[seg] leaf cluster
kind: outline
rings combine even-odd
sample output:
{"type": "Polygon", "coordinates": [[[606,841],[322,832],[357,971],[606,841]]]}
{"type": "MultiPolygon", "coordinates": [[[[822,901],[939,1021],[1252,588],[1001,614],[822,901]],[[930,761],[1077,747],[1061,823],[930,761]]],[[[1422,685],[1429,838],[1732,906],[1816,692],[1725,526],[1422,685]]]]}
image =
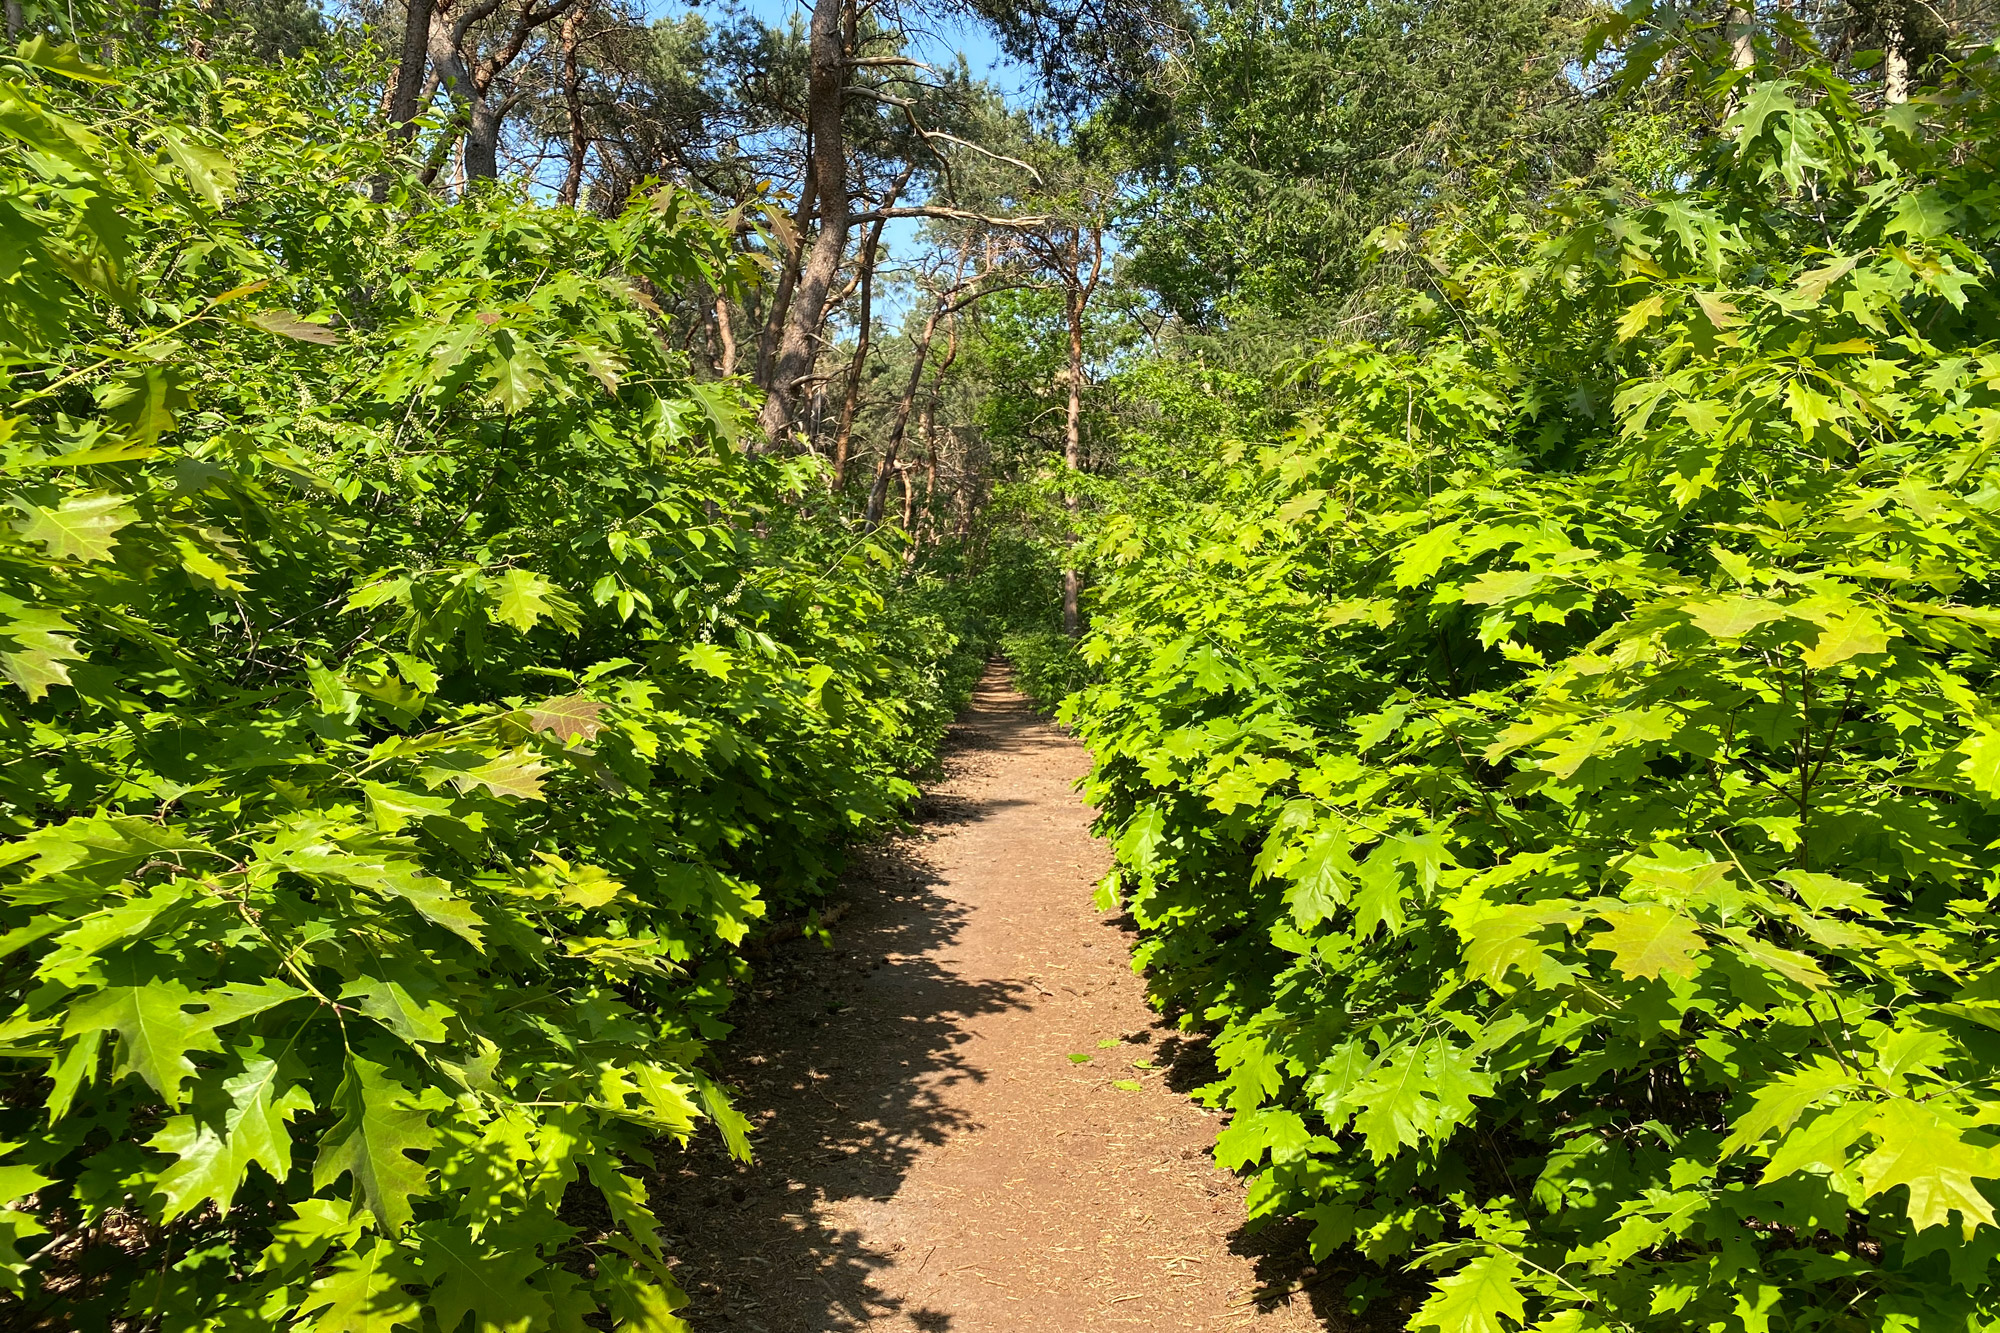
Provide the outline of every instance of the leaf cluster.
{"type": "Polygon", "coordinates": [[[1310,1218],[1314,1251],[1362,1269],[1412,1264],[1432,1276],[1409,1327],[1459,1333],[1707,1328],[1752,1331],[1985,1328],[1999,1320],[2000,978],[1993,923],[2000,839],[2000,718],[1994,706],[2000,563],[2000,334],[1993,297],[1994,54],[1985,52],[1925,102],[1872,110],[1821,65],[1747,89],[1726,131],[1664,189],[1572,193],[1534,207],[1502,194],[1415,242],[1427,279],[1409,303],[1424,336],[1409,348],[1337,347],[1296,372],[1320,401],[1290,429],[1227,447],[1208,480],[1094,533],[1098,620],[1085,652],[1100,679],[1065,706],[1099,759],[1091,787],[1120,860],[1105,892],[1130,904],[1156,1000],[1213,1034],[1221,1076],[1203,1095],[1233,1113],[1217,1159],[1250,1174],[1252,1216],[1310,1218]]]}
{"type": "Polygon", "coordinates": [[[709,1128],[744,1156],[747,1124],[705,1066],[743,963],[736,949],[771,909],[818,892],[850,840],[894,817],[940,730],[963,646],[943,613],[897,605],[899,554],[793,517],[812,469],[737,449],[752,410],[736,384],[700,380],[659,335],[655,298],[696,283],[729,290],[747,276],[728,230],[667,189],[607,220],[482,192],[446,205],[403,178],[320,73],[236,79],[214,64],[106,70],[38,36],[0,60],[0,498],[0,821],[0,1062],[0,1285],[21,1308],[83,1325],[198,1330],[676,1329],[681,1304],[644,1183],[654,1145],[709,1128]]]}

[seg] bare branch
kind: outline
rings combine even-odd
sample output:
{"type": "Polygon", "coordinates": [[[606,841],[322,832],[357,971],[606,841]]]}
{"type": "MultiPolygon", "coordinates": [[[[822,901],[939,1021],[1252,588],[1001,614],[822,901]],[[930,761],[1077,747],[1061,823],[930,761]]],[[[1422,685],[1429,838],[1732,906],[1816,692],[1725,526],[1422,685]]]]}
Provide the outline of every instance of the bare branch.
{"type": "Polygon", "coordinates": [[[1011,218],[983,215],[966,210],[934,205],[914,205],[875,210],[851,215],[849,221],[857,223],[871,222],[881,218],[899,218],[906,217],[969,222],[1002,229],[1029,231],[1039,230],[1057,219],[1043,215],[1011,218]]]}
{"type": "Polygon", "coordinates": [[[847,94],[862,96],[878,102],[907,110],[915,105],[911,99],[897,97],[877,90],[856,85],[851,85],[841,90],[847,94]]]}
{"type": "Polygon", "coordinates": [[[1045,186],[1045,180],[1034,167],[1025,161],[998,153],[977,144],[947,133],[917,129],[926,140],[942,140],[962,146],[993,160],[1009,164],[1019,168],[1028,174],[1037,186],[1045,186]]]}
{"type": "Polygon", "coordinates": [[[538,8],[532,2],[524,4],[506,44],[496,50],[479,67],[473,76],[475,86],[483,93],[497,74],[506,69],[517,59],[525,45],[529,33],[547,24],[563,14],[574,0],[554,0],[550,5],[538,8]]]}
{"type": "MultiPolygon", "coordinates": [[[[918,122],[914,114],[915,100],[884,93],[877,90],[859,87],[849,87],[846,91],[902,110],[912,131],[928,143],[940,140],[964,147],[990,159],[1014,166],[1027,173],[1037,186],[1045,186],[1045,181],[1037,169],[1025,161],[999,153],[951,134],[927,129],[918,122]]],[[[939,160],[944,163],[949,175],[949,165],[942,153],[938,153],[939,160]]]]}

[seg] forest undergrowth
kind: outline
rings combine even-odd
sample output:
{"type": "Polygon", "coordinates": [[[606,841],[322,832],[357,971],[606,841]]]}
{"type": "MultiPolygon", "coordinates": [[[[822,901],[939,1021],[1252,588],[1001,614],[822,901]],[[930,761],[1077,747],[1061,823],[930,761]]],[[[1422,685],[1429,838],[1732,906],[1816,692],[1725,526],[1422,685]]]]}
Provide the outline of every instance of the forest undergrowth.
{"type": "Polygon", "coordinates": [[[659,292],[745,278],[728,229],[691,198],[661,187],[608,219],[482,193],[439,202],[328,100],[325,70],[249,82],[191,60],[112,70],[38,36],[0,59],[1,356],[9,367],[0,432],[10,523],[0,531],[0,793],[8,821],[0,943],[7,969],[0,1272],[16,1326],[202,1329],[576,1328],[600,1310],[626,1328],[673,1329],[681,1302],[638,1170],[652,1143],[709,1131],[747,1155],[746,1124],[704,1065],[745,965],[737,947],[774,911],[809,904],[840,868],[842,845],[893,823],[984,656],[942,594],[907,576],[893,531],[862,537],[799,516],[814,467],[741,447],[755,405],[739,386],[695,380],[648,322],[659,292]]]}
{"type": "MultiPolygon", "coordinates": [[[[1087,685],[1063,709],[1098,758],[1090,789],[1120,858],[1102,901],[1130,907],[1156,1001],[1213,1036],[1222,1077],[1202,1094],[1233,1113],[1216,1156],[1249,1174],[1252,1219],[1309,1218],[1314,1256],[1355,1267],[1346,1295],[1361,1309],[1407,1264],[1430,1276],[1409,1327],[1460,1333],[1608,1330],[1986,1329],[1998,1326],[2000,975],[1991,918],[2000,882],[2000,718],[1993,697],[2000,616],[2000,332],[1991,295],[1998,61],[1981,49],[1925,96],[1886,104],[1864,76],[1810,59],[1773,78],[1713,67],[1722,125],[1673,171],[1530,194],[1500,175],[1425,231],[1385,228],[1376,248],[1417,276],[1401,293],[1405,337],[1314,350],[1291,367],[1289,425],[1236,427],[1202,476],[1107,503],[1088,542],[1096,589],[1087,685]]],[[[1638,78],[1678,37],[1650,38],[1633,14],[1613,25],[1638,78]]]]}
{"type": "Polygon", "coordinates": [[[814,0],[810,24],[659,16],[622,0],[21,2],[0,21],[0,1280],[0,1324],[111,1333],[473,1333],[686,1327],[646,1168],[697,1134],[754,1149],[716,1068],[759,930],[812,912],[854,844],[896,827],[990,650],[1095,751],[1087,792],[1119,860],[1100,905],[1131,912],[1153,1001],[1215,1052],[1220,1163],[1248,1177],[1249,1226],[1299,1218],[1350,1309],[1447,1332],[2000,1330],[2000,858],[2000,562],[1999,51],[1978,7],[1690,7],[1561,3],[963,5],[1040,84],[1035,107],[910,55],[914,8],[814,0]]]}

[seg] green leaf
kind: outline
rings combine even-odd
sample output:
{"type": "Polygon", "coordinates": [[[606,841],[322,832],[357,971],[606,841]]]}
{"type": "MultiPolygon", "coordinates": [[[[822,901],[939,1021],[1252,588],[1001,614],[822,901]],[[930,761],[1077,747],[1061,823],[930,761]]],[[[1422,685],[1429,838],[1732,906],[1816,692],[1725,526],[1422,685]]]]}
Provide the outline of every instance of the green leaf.
{"type": "Polygon", "coordinates": [[[1585,919],[1583,913],[1561,905],[1514,906],[1478,919],[1462,928],[1465,941],[1463,956],[1468,977],[1498,986],[1511,968],[1517,968],[1531,978],[1547,954],[1547,946],[1532,938],[1549,926],[1574,924],[1585,919]]]}
{"type": "MultiPolygon", "coordinates": [[[[1239,1113],[1217,1137],[1214,1152],[1217,1163],[1228,1170],[1239,1170],[1261,1162],[1268,1150],[1274,1163],[1299,1161],[1305,1157],[1314,1140],[1300,1116],[1291,1111],[1273,1107],[1239,1113]]],[[[1142,1086],[1134,1081],[1130,1086],[1135,1090],[1142,1086]]]]}
{"type": "Polygon", "coordinates": [[[1443,1140],[1472,1113],[1475,1098],[1492,1095],[1492,1079],[1478,1070],[1475,1052],[1441,1040],[1416,1041],[1385,1055],[1365,1080],[1350,1088],[1341,1101],[1355,1108],[1354,1127],[1366,1136],[1368,1152],[1376,1162],[1386,1161],[1403,1148],[1417,1146],[1427,1140],[1443,1140]]]}
{"type": "Polygon", "coordinates": [[[720,1132],[731,1157],[744,1163],[753,1159],[749,1135],[752,1127],[750,1120],[737,1110],[722,1087],[712,1079],[698,1071],[690,1070],[689,1075],[697,1090],[703,1109],[720,1132]]]}
{"type": "Polygon", "coordinates": [[[231,1104],[219,1128],[186,1115],[173,1117],[147,1146],[176,1156],[178,1160],[159,1174],[155,1187],[166,1200],[164,1219],[170,1221],[211,1201],[226,1216],[251,1164],[260,1165],[275,1182],[283,1183],[291,1172],[291,1136],[287,1125],[295,1114],[313,1109],[307,1090],[295,1084],[279,1092],[281,1081],[277,1064],[265,1057],[247,1059],[244,1071],[222,1084],[231,1104]]]}
{"type": "Polygon", "coordinates": [[[1462,553],[1465,533],[1461,523],[1454,521],[1443,523],[1404,543],[1399,552],[1393,580],[1398,588],[1411,588],[1428,581],[1438,572],[1446,559],[1462,553]]]}
{"type": "Polygon", "coordinates": [[[580,341],[573,345],[571,355],[602,384],[608,393],[618,392],[621,379],[627,368],[626,360],[614,350],[590,342],[580,341]]]}
{"type": "Polygon", "coordinates": [[[1819,1113],[1792,1130],[1772,1154],[1763,1174],[1762,1182],[1767,1184],[1800,1171],[1811,1171],[1830,1174],[1849,1168],[1848,1151],[1863,1135],[1880,1110],[1877,1103],[1860,1100],[1819,1113]]]}
{"type": "Polygon", "coordinates": [[[228,193],[236,186],[236,166],[226,154],[198,142],[184,130],[169,125],[160,131],[161,144],[168,157],[187,180],[192,190],[213,209],[222,210],[228,193]]]}
{"type": "Polygon", "coordinates": [[[1653,320],[1664,313],[1666,294],[1657,292],[1628,306],[1617,321],[1615,332],[1619,341],[1629,341],[1643,334],[1653,320]]]}
{"type": "Polygon", "coordinates": [[[23,540],[41,544],[51,558],[95,562],[110,560],[118,532],[134,520],[125,496],[114,494],[95,494],[68,498],[54,511],[17,496],[12,505],[28,516],[13,527],[23,540]]]}
{"type": "Polygon", "coordinates": [[[493,615],[496,620],[525,633],[545,618],[561,624],[568,620],[563,599],[554,585],[531,571],[514,567],[490,582],[496,599],[493,615]]]}
{"type": "Polygon", "coordinates": [[[1810,956],[1763,942],[1743,932],[1731,931],[1728,936],[1746,959],[1810,990],[1820,990],[1830,984],[1827,974],[1810,956]]]}
{"type": "Polygon", "coordinates": [[[1720,293],[1697,290],[1693,295],[1704,316],[1715,330],[1719,332],[1738,324],[1736,305],[1720,293]]]}
{"type": "Polygon", "coordinates": [[[1850,1073],[1830,1059],[1820,1056],[1804,1066],[1787,1071],[1754,1090],[1752,1109],[1736,1118],[1718,1153],[1724,1157],[1761,1142],[1771,1131],[1788,1129],[1806,1109],[1822,1099],[1851,1091],[1855,1085],[1850,1073]]]}
{"type": "Polygon", "coordinates": [[[1117,839],[1116,848],[1119,858],[1143,873],[1157,866],[1165,834],[1165,820],[1163,811],[1157,806],[1148,805],[1136,810],[1117,839]]]}
{"type": "Polygon", "coordinates": [[[158,1174],[152,1185],[165,1201],[162,1219],[169,1222],[213,1200],[221,1215],[226,1215],[244,1172],[233,1156],[221,1131],[188,1115],[173,1116],[146,1145],[154,1151],[172,1154],[178,1159],[158,1174]]]}
{"type": "Polygon", "coordinates": [[[494,377],[495,382],[485,397],[510,415],[517,414],[533,404],[538,392],[548,379],[548,366],[538,355],[516,343],[511,355],[495,353],[485,364],[485,373],[494,377]]]}
{"type": "Polygon", "coordinates": [[[428,920],[455,932],[476,948],[484,948],[483,921],[474,907],[447,881],[425,874],[415,861],[386,861],[354,854],[329,844],[305,841],[272,847],[267,861],[308,876],[350,884],[386,896],[406,901],[428,920]]]}
{"type": "Polygon", "coordinates": [[[1785,617],[1791,613],[1783,604],[1760,598],[1745,596],[1733,596],[1690,603],[1683,608],[1693,624],[1714,639],[1734,639],[1765,623],[1785,617]]]}
{"type": "Polygon", "coordinates": [[[448,1036],[444,1020],[453,1016],[451,1008],[437,1002],[419,1002],[398,982],[362,977],[343,987],[340,998],[359,1001],[356,1008],[407,1042],[433,1044],[445,1042],[448,1036]]]}
{"type": "Polygon", "coordinates": [[[1847,910],[1879,918],[1887,915],[1887,908],[1881,900],[1857,883],[1824,873],[1785,869],[1772,877],[1793,889],[1814,913],[1825,913],[1837,910],[1847,910]]]}
{"type": "Polygon", "coordinates": [[[1929,1107],[1902,1097],[1886,1102],[1867,1128],[1880,1138],[1880,1146],[1857,1166],[1862,1187],[1869,1198],[1902,1185],[1909,1190],[1907,1214],[1917,1231],[1948,1223],[1953,1210],[1961,1215],[1963,1236],[1969,1241],[1978,1224],[1995,1224],[1993,1209],[1975,1183],[1975,1179],[2000,1179],[2000,1150],[1967,1142],[1959,1129],[1943,1120],[1929,1107]]]}
{"type": "Polygon", "coordinates": [[[1526,596],[1540,586],[1546,576],[1541,570],[1503,570],[1486,573],[1464,585],[1464,600],[1471,605],[1495,605],[1514,601],[1526,596]]]}
{"type": "Polygon", "coordinates": [[[368,799],[377,828],[390,833],[399,832],[411,822],[428,818],[453,819],[453,802],[449,796],[430,796],[371,781],[365,781],[360,784],[368,799]]]}
{"type": "Polygon", "coordinates": [[[716,645],[703,643],[682,648],[681,659],[689,667],[720,680],[727,681],[733,668],[731,658],[726,650],[716,645]]]}
{"type": "Polygon", "coordinates": [[[345,1076],[331,1104],[341,1117],[324,1138],[313,1172],[314,1189],[323,1189],[345,1175],[352,1175],[356,1200],[391,1232],[400,1231],[413,1217],[409,1198],[429,1194],[429,1169],[406,1155],[413,1151],[425,1151],[437,1144],[437,1134],[429,1125],[429,1114],[419,1106],[410,1091],[390,1077],[385,1067],[357,1056],[348,1057],[345,1076]]]}
{"type": "Polygon", "coordinates": [[[224,1082],[223,1090],[232,1100],[224,1122],[233,1156],[241,1165],[258,1164],[279,1184],[285,1182],[291,1170],[291,1139],[287,1127],[293,1115],[314,1109],[306,1088],[296,1084],[285,1087],[277,1062],[263,1057],[247,1058],[243,1072],[224,1082]]]}
{"type": "Polygon", "coordinates": [[[317,1262],[331,1244],[338,1243],[344,1248],[351,1247],[360,1239],[369,1220],[365,1212],[356,1217],[349,1201],[321,1198],[307,1198],[291,1205],[294,1217],[277,1221],[272,1229],[272,1240],[253,1271],[289,1279],[317,1262]]]}
{"type": "Polygon", "coordinates": [[[482,787],[493,795],[528,800],[544,800],[542,777],[550,767],[528,750],[512,750],[451,775],[451,781],[463,793],[482,787]]]}
{"type": "Polygon", "coordinates": [[[51,686],[71,683],[66,663],[86,660],[71,636],[76,628],[54,610],[31,606],[0,594],[0,670],[33,701],[43,698],[51,686]]]}
{"type": "Polygon", "coordinates": [[[1520,1286],[1523,1274],[1519,1261],[1509,1253],[1482,1255],[1440,1280],[1435,1291],[1411,1319],[1409,1327],[1414,1330],[1437,1328],[1443,1333],[1507,1333],[1510,1322],[1517,1326],[1525,1321],[1525,1302],[1520,1286]]]}
{"type": "Polygon", "coordinates": [[[440,1333],[457,1333],[470,1314],[473,1333],[525,1333],[545,1326],[553,1311],[548,1299],[527,1281],[544,1267],[544,1261],[533,1250],[500,1251],[476,1241],[468,1228],[441,1222],[428,1222],[415,1229],[421,1271],[430,1285],[426,1304],[435,1316],[440,1333]]]}
{"type": "Polygon", "coordinates": [[[420,1328],[420,1307],[402,1288],[410,1276],[407,1260],[393,1241],[373,1235],[335,1257],[328,1272],[314,1282],[300,1308],[301,1315],[319,1314],[312,1327],[315,1333],[390,1333],[394,1330],[420,1328]]]}
{"type": "Polygon", "coordinates": [[[1809,271],[1801,275],[1793,286],[1788,304],[1792,308],[1819,305],[1833,285],[1855,269],[1859,261],[1857,256],[1845,256],[1832,263],[1809,271]]]}
{"type": "Polygon", "coordinates": [[[107,420],[119,428],[124,439],[136,446],[147,448],[157,445],[161,436],[174,428],[181,413],[191,407],[191,398],[187,391],[180,371],[173,367],[150,366],[110,380],[97,393],[99,405],[107,420]]]}
{"type": "Polygon", "coordinates": [[[1981,722],[1960,746],[1962,757],[1962,771],[1975,790],[1988,798],[2000,799],[2000,730],[1981,722]]]}
{"type": "Polygon", "coordinates": [[[72,42],[59,44],[39,33],[21,43],[16,53],[20,60],[39,69],[82,82],[113,86],[121,85],[123,81],[108,69],[91,63],[84,58],[78,45],[72,42]]]}
{"type": "Polygon", "coordinates": [[[1596,915],[1610,927],[1591,936],[1588,947],[1613,952],[1613,966],[1627,978],[1656,978],[1664,974],[1693,976],[1693,956],[1705,948],[1705,943],[1690,921],[1666,907],[1652,903],[1630,907],[1603,911],[1596,915]]]}
{"type": "Polygon", "coordinates": [[[1293,920],[1301,930],[1309,931],[1325,920],[1331,919],[1347,899],[1349,888],[1357,869],[1348,850],[1348,843],[1344,833],[1334,828],[1316,833],[1307,845],[1304,856],[1288,873],[1292,881],[1284,896],[1293,920]]]}
{"type": "Polygon", "coordinates": [[[200,998],[178,981],[166,980],[135,986],[114,986],[92,993],[70,1007],[63,1033],[68,1039],[103,1030],[115,1030],[119,1036],[113,1077],[134,1073],[157,1090],[171,1109],[182,1104],[184,1082],[196,1072],[188,1053],[218,1049],[210,1024],[201,1016],[188,1014],[186,1007],[200,998]]]}
{"type": "Polygon", "coordinates": [[[1886,653],[1889,638],[1900,635],[1900,631],[1866,610],[1855,610],[1850,614],[1825,621],[1817,642],[1805,651],[1803,659],[1808,667],[1818,669],[1834,666],[1856,656],[1886,653]]]}

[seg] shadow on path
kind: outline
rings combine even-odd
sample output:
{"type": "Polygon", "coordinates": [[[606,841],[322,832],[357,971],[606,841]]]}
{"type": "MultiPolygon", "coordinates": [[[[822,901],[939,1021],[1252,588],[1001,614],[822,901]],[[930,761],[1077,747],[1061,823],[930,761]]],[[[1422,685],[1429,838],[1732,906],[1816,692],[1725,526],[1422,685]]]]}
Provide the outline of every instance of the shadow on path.
{"type": "Polygon", "coordinates": [[[870,1328],[901,1333],[1236,1333],[1311,1333],[1360,1327],[1340,1316],[1353,1275],[1311,1269],[1299,1226],[1245,1232],[1241,1184],[1213,1166],[1208,1151],[1219,1120],[1183,1095],[1211,1069],[1205,1041],[1172,1030],[1149,1010],[1129,965],[1131,932],[1091,907],[1091,886],[1106,864],[1072,784],[1089,760],[1075,742],[1039,720],[998,671],[989,672],[948,742],[943,775],[917,806],[918,830],[857,854],[831,950],[808,938],[773,946],[720,1054],[740,1108],[757,1123],[755,1165],[734,1165],[707,1134],[688,1151],[663,1147],[651,1185],[691,1307],[682,1313],[699,1332],[820,1333],[870,1328]]]}
{"type": "MultiPolygon", "coordinates": [[[[739,1167],[706,1135],[687,1152],[662,1148],[654,1189],[697,1326],[783,1333],[848,1329],[897,1312],[920,1330],[948,1330],[949,1314],[905,1307],[872,1280],[896,1256],[872,1249],[856,1231],[828,1224],[825,1213],[842,1202],[889,1199],[918,1154],[980,1127],[950,1104],[955,1086],[985,1077],[964,1058],[968,1019],[1024,1005],[1035,990],[1026,981],[974,982],[954,973],[940,960],[965,927],[968,909],[942,895],[921,833],[859,850],[845,883],[852,909],[838,926],[831,951],[808,939],[784,943],[756,968],[752,997],[729,1015],[739,1025],[722,1049],[739,1108],[757,1123],[755,1164],[739,1167]]],[[[947,744],[948,769],[1052,748],[1039,728],[1023,733],[1019,702],[988,679],[947,744]]],[[[934,833],[987,821],[1028,801],[998,794],[975,800],[953,792],[932,792],[917,807],[921,830],[934,833]]]]}

